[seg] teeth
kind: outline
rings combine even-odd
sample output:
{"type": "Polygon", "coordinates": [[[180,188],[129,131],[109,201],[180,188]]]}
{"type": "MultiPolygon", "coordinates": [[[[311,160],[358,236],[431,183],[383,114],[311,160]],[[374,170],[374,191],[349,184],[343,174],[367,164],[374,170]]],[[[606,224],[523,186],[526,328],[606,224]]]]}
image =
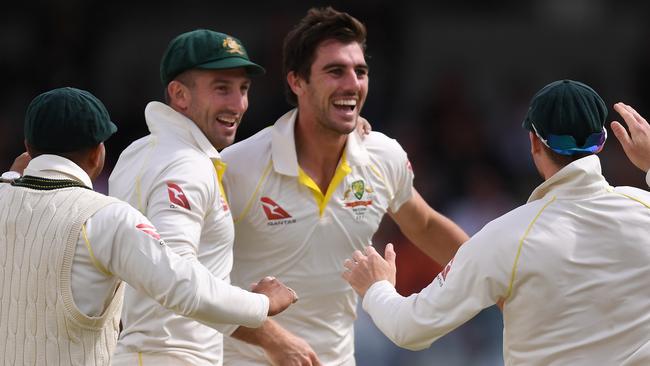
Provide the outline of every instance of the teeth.
{"type": "Polygon", "coordinates": [[[343,99],[339,100],[335,100],[333,103],[333,104],[343,106],[356,106],[357,102],[355,99],[343,99]]]}
{"type": "Polygon", "coordinates": [[[221,122],[224,123],[231,125],[231,126],[235,124],[238,120],[236,117],[232,116],[221,116],[216,118],[221,122]]]}

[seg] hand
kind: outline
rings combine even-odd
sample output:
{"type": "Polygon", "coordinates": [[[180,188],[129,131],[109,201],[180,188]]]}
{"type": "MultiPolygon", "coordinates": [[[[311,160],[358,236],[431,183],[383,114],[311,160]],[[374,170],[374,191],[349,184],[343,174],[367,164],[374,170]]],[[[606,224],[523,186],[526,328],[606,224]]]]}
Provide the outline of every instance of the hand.
{"type": "Polygon", "coordinates": [[[23,175],[24,170],[30,161],[32,157],[26,152],[24,152],[16,158],[10,168],[10,171],[15,171],[23,175]]]}
{"type": "Polygon", "coordinates": [[[614,105],[614,109],[622,116],[629,130],[629,134],[622,124],[615,120],[610,124],[614,134],[621,144],[625,153],[630,161],[637,167],[646,173],[650,168],[650,127],[647,121],[642,117],[630,106],[620,102],[614,105]]]}
{"type": "Polygon", "coordinates": [[[308,343],[304,340],[288,332],[283,332],[282,336],[279,340],[279,344],[274,347],[265,349],[266,356],[272,365],[283,366],[320,366],[321,364],[316,354],[308,343]]]}
{"type": "Polygon", "coordinates": [[[372,130],[372,128],[369,122],[364,118],[360,116],[359,116],[357,120],[357,123],[356,130],[359,135],[362,139],[367,135],[369,135],[372,130]]]}
{"type": "Polygon", "coordinates": [[[353,288],[360,296],[364,296],[369,287],[376,282],[383,280],[387,280],[394,286],[396,282],[396,268],[395,261],[396,255],[392,244],[387,244],[385,251],[386,261],[371,245],[365,248],[366,256],[357,249],[353,254],[353,259],[345,259],[344,266],[346,269],[343,273],[343,278],[350,283],[353,288]]]}
{"type": "Polygon", "coordinates": [[[252,286],[251,291],[257,293],[266,295],[269,299],[269,307],[268,316],[273,316],[283,311],[298,300],[298,297],[294,290],[288,287],[278,280],[273,277],[267,276],[252,286]]]}
{"type": "Polygon", "coordinates": [[[230,335],[237,339],[263,348],[267,359],[272,365],[311,366],[321,364],[316,354],[307,342],[285,329],[272,319],[268,319],[258,328],[248,328],[241,326],[230,335]]]}

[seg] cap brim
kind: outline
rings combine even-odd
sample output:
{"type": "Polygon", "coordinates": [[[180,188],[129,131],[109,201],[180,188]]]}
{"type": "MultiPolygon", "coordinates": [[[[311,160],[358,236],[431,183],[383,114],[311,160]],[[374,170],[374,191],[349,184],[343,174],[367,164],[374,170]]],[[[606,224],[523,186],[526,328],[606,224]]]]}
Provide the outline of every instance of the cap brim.
{"type": "Polygon", "coordinates": [[[265,74],[265,69],[259,65],[252,62],[244,58],[238,57],[230,57],[197,65],[195,68],[202,69],[210,69],[214,70],[238,68],[242,67],[246,69],[247,74],[251,76],[259,76],[265,74]]]}
{"type": "Polygon", "coordinates": [[[112,121],[108,121],[108,128],[103,135],[98,138],[100,141],[97,143],[103,142],[107,140],[113,135],[117,132],[118,128],[117,127],[112,121]]]}

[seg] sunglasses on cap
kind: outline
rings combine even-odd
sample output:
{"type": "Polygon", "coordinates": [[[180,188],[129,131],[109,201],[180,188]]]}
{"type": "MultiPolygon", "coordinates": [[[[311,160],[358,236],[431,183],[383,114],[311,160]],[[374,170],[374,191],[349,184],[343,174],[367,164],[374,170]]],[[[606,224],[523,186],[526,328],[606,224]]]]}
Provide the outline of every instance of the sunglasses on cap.
{"type": "Polygon", "coordinates": [[[574,137],[570,135],[557,135],[549,134],[546,139],[541,136],[536,129],[534,124],[530,123],[536,135],[546,147],[559,154],[564,155],[573,155],[583,153],[597,153],[601,151],[607,138],[607,129],[603,126],[602,132],[593,133],[589,135],[582,146],[578,146],[574,137]]]}

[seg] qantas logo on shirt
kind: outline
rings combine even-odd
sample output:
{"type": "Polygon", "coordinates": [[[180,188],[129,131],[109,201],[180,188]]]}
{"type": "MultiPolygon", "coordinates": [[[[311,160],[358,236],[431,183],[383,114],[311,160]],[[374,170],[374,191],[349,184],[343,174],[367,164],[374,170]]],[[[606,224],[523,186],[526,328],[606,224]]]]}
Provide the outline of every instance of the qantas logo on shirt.
{"type": "Polygon", "coordinates": [[[296,222],[289,213],[288,213],[281,207],[269,197],[261,197],[260,201],[262,205],[263,210],[266,216],[269,221],[268,224],[271,225],[282,225],[296,222]]]}
{"type": "Polygon", "coordinates": [[[182,207],[190,211],[190,205],[183,191],[176,183],[167,183],[169,199],[172,204],[178,206],[182,207]]]}
{"type": "Polygon", "coordinates": [[[278,204],[268,197],[261,197],[260,201],[261,201],[264,212],[268,219],[270,220],[287,219],[292,217],[281,207],[278,204]]]}
{"type": "Polygon", "coordinates": [[[156,228],[150,225],[146,224],[139,224],[135,226],[137,227],[136,228],[153,238],[157,240],[160,240],[160,235],[157,233],[156,228]]]}
{"type": "Polygon", "coordinates": [[[436,278],[440,287],[442,287],[443,286],[447,276],[451,269],[454,259],[453,257],[451,260],[439,274],[436,278]]]}

